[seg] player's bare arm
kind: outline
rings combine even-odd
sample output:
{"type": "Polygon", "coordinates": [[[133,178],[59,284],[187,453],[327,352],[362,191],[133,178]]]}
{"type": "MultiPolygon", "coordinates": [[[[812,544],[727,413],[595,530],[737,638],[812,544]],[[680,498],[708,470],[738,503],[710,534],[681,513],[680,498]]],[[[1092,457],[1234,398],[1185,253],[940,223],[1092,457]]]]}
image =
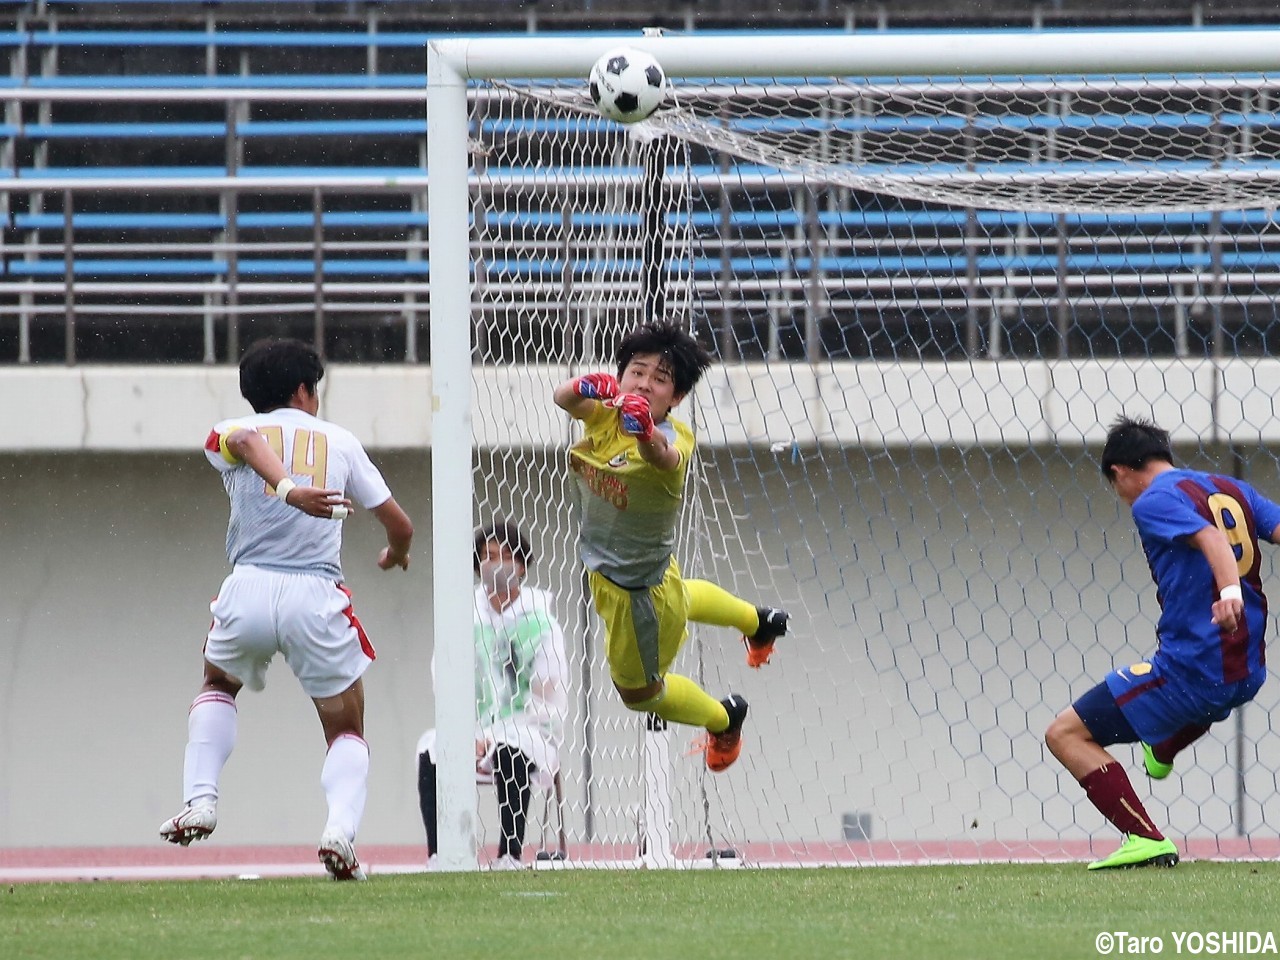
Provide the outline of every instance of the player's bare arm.
{"type": "Polygon", "coordinates": [[[1228,632],[1235,630],[1243,613],[1243,600],[1240,593],[1239,574],[1235,554],[1225,535],[1217,526],[1206,526],[1189,538],[1189,542],[1203,553],[1212,571],[1219,596],[1210,609],[1212,621],[1228,632]]]}
{"type": "MultiPolygon", "coordinates": [[[[290,478],[283,462],[258,431],[246,428],[241,428],[233,431],[225,440],[227,451],[238,460],[248,465],[274,489],[283,481],[290,478]]],[[[349,513],[352,508],[351,501],[343,496],[343,491],[300,485],[286,492],[284,500],[287,504],[309,515],[326,519],[333,517],[335,507],[344,507],[349,513]]]]}
{"type": "Polygon", "coordinates": [[[584,419],[589,415],[595,403],[614,399],[620,394],[616,377],[606,373],[594,373],[573,378],[558,385],[553,392],[553,402],[575,419],[584,419]]]}
{"type": "Polygon", "coordinates": [[[388,544],[380,553],[377,562],[380,569],[387,570],[396,567],[407,570],[410,562],[410,550],[413,534],[413,526],[411,520],[393,497],[373,509],[371,513],[383,526],[387,536],[388,544]]]}

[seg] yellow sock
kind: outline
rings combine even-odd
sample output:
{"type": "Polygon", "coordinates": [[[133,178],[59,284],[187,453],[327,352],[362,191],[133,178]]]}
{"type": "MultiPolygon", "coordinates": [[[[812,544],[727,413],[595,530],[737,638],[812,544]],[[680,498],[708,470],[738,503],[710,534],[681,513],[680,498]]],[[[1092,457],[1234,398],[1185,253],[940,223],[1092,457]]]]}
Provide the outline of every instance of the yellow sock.
{"type": "Polygon", "coordinates": [[[651,712],[670,722],[706,728],[712,732],[722,732],[728,727],[729,719],[726,708],[690,679],[679,675],[668,673],[664,679],[664,692],[655,698],[641,703],[626,704],[630,709],[645,712],[651,712]]]}
{"type": "Polygon", "coordinates": [[[690,601],[688,619],[699,623],[735,627],[747,636],[753,635],[760,626],[755,606],[737,597],[710,581],[688,578],[684,582],[690,601]]]}

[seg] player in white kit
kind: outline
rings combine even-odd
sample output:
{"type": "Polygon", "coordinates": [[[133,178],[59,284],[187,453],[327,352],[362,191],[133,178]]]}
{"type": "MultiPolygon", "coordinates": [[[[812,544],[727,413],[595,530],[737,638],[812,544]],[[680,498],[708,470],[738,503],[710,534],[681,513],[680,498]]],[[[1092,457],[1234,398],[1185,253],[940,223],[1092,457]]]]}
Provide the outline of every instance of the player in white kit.
{"type": "Polygon", "coordinates": [[[328,804],[328,818],[317,853],[334,880],[365,879],[353,846],[366,799],[369,751],[363,736],[364,695],[361,676],[376,655],[352,608],[340,566],[342,524],[353,501],[371,512],[385,529],[388,543],[376,561],[381,569],[408,568],[413,526],[358,440],[348,430],[317,418],[322,362],[313,347],[294,339],[255,342],[240,363],[240,389],[256,413],[216,424],[206,443],[206,457],[220,471],[231,502],[226,551],[233,568],[211,606],[213,620],[204,648],[204,683],[190,710],[184,768],[184,810],[161,826],[161,838],[184,846],[208,836],[217,825],[218,778],[234,747],[237,733],[236,695],[244,685],[261,691],[269,662],[280,652],[316,707],[328,747],[320,779],[328,804]]]}

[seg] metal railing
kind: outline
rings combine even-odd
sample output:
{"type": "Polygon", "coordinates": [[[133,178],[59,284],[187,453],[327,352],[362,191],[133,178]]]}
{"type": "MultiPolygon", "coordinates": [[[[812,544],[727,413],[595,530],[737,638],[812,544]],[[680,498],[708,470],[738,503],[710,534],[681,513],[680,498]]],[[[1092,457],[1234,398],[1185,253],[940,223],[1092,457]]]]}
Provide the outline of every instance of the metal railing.
{"type": "MultiPolygon", "coordinates": [[[[211,88],[203,89],[13,89],[5,91],[10,176],[0,181],[7,226],[1,248],[0,323],[16,322],[16,362],[32,362],[32,327],[62,320],[62,360],[78,362],[77,336],[87,326],[144,317],[200,322],[202,362],[234,361],[244,321],[261,318],[307,318],[311,335],[322,349],[335,323],[393,325],[399,332],[398,358],[417,362],[427,313],[426,160],[413,167],[328,171],[323,164],[277,171],[243,164],[247,112],[254,105],[398,104],[418,118],[426,90],[211,88]],[[23,106],[37,104],[43,129],[52,124],[51,105],[84,104],[222,104],[228,119],[216,146],[222,168],[189,174],[148,166],[53,171],[31,144],[23,106]],[[180,200],[196,210],[187,229],[181,215],[154,212],[180,200]],[[352,225],[364,212],[371,215],[369,230],[352,225]],[[397,197],[398,210],[386,211],[387,196],[397,197]]],[[[1178,357],[1198,353],[1189,330],[1198,324],[1215,351],[1241,329],[1270,327],[1280,279],[1280,257],[1261,228],[1247,237],[1257,252],[1237,265],[1223,251],[1242,238],[1210,223],[1160,241],[1186,254],[1183,266],[1163,266],[1153,253],[1133,255],[1130,268],[1087,270],[1078,265],[1090,252],[1126,250],[1126,234],[1076,236],[1063,227],[1037,233],[1000,226],[985,232],[970,224],[930,239],[952,267],[934,272],[893,268],[904,259],[892,231],[852,233],[822,215],[850,207],[848,193],[807,190],[798,174],[757,174],[757,183],[700,172],[694,186],[711,200],[711,228],[700,230],[691,262],[692,288],[728,357],[745,331],[761,328],[766,357],[785,354],[784,328],[795,328],[803,344],[787,356],[815,360],[830,354],[843,328],[870,320],[891,328],[907,313],[932,314],[940,327],[961,325],[956,349],[970,357],[1013,356],[1005,328],[1029,316],[1051,317],[1050,355],[1067,356],[1091,332],[1074,315],[1077,305],[1133,323],[1157,313],[1178,357]],[[744,232],[732,205],[719,199],[729,190],[765,195],[794,225],[770,231],[744,232]]],[[[584,307],[567,300],[562,275],[490,275],[472,297],[473,321],[487,339],[516,313],[562,317],[584,307]]],[[[478,262],[562,254],[569,261],[597,256],[598,237],[576,231],[570,216],[557,233],[537,242],[488,236],[473,243],[478,262]]],[[[516,169],[472,178],[471,190],[520,192],[531,185],[581,196],[584,180],[561,182],[541,171],[516,169]]],[[[573,283],[575,298],[596,293],[588,276],[573,283]]],[[[631,281],[609,279],[606,287],[616,294],[631,281]]],[[[409,133],[421,152],[425,154],[425,134],[409,133]]]]}

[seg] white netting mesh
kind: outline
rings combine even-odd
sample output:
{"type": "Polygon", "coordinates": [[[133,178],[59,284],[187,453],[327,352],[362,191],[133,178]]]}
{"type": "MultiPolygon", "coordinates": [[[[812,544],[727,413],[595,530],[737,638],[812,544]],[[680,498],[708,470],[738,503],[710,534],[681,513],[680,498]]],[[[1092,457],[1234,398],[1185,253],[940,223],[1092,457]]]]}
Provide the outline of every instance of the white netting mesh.
{"type": "MultiPolygon", "coordinates": [[[[574,678],[564,762],[566,828],[576,860],[629,862],[640,855],[646,791],[667,774],[645,769],[643,724],[615,700],[575,552],[576,512],[563,454],[577,430],[549,399],[553,385],[573,373],[610,369],[616,339],[647,315],[680,318],[717,352],[720,361],[677,415],[693,423],[699,439],[678,556],[687,573],[710,578],[752,601],[786,605],[796,619],[772,666],[752,673],[730,630],[697,627],[678,666],[717,696],[737,690],[752,703],[745,756],[727,775],[711,776],[683,750],[692,733],[672,731],[673,841],[681,855],[731,847],[753,860],[1079,855],[1093,836],[1108,847],[1114,837],[1040,741],[1051,718],[1116,664],[1138,660],[1152,648],[1155,601],[1127,512],[1099,480],[1092,445],[1119,411],[1152,413],[1175,433],[1182,457],[1278,490],[1271,361],[1280,256],[1269,212],[1277,139],[1268,78],[1173,78],[843,83],[803,79],[681,86],[676,107],[631,130],[598,120],[576,87],[481,88],[472,98],[477,521],[507,515],[528,530],[541,554],[531,580],[557,594],[574,678]]],[[[1280,739],[1268,716],[1277,694],[1268,686],[1240,722],[1221,724],[1182,761],[1181,780],[1155,789],[1148,808],[1172,833],[1219,849],[1280,817],[1275,798],[1280,739]]]]}
{"type": "MultiPolygon", "coordinates": [[[[1280,79],[1273,77],[1143,77],[1123,78],[1042,78],[834,81],[815,78],[792,83],[743,79],[677,87],[674,105],[653,115],[646,127],[772,169],[798,173],[822,183],[935,203],[1034,211],[1134,211],[1232,209],[1274,206],[1280,191],[1280,136],[1276,129],[1275,100],[1280,79]]],[[[591,111],[591,102],[577,89],[531,87],[529,92],[570,110],[591,111]]]]}

